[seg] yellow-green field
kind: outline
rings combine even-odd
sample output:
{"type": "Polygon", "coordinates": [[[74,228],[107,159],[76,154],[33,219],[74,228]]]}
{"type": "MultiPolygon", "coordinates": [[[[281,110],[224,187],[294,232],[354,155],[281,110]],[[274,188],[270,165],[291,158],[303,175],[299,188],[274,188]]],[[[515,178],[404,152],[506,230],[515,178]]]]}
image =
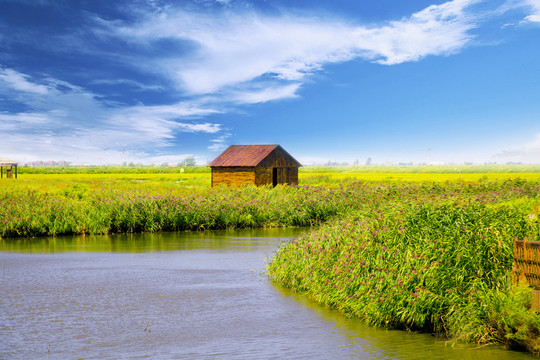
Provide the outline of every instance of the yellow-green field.
{"type": "MultiPolygon", "coordinates": [[[[299,185],[338,186],[345,182],[355,181],[376,182],[457,182],[474,183],[497,180],[521,179],[531,181],[540,181],[540,172],[536,172],[540,167],[523,166],[510,168],[510,173],[508,167],[482,167],[472,168],[462,171],[456,167],[447,166],[427,167],[385,167],[301,167],[299,173],[299,185]]],[[[209,188],[211,183],[211,175],[209,170],[193,172],[170,171],[166,172],[152,173],[150,168],[145,172],[130,173],[128,169],[120,169],[124,172],[109,173],[110,169],[104,173],[88,173],[84,171],[77,173],[20,173],[17,180],[4,179],[0,183],[3,187],[20,188],[28,188],[40,191],[54,192],[77,186],[83,191],[100,190],[106,188],[121,190],[135,190],[158,194],[164,194],[174,192],[209,188]]]]}
{"type": "Polygon", "coordinates": [[[313,172],[300,172],[299,177],[300,184],[304,183],[308,184],[327,185],[341,181],[352,181],[385,182],[444,182],[448,181],[453,182],[478,182],[494,180],[522,179],[532,181],[540,181],[540,173],[416,173],[394,172],[383,173],[381,172],[372,173],[366,172],[352,172],[321,173],[313,172]]]}
{"type": "Polygon", "coordinates": [[[153,174],[149,173],[139,174],[119,173],[121,174],[82,174],[20,174],[17,179],[4,180],[2,184],[5,187],[9,187],[15,189],[21,189],[23,188],[46,192],[60,192],[75,189],[83,192],[88,191],[108,189],[114,190],[133,191],[141,191],[159,195],[179,191],[191,191],[210,187],[210,173],[163,173],[153,174]]]}

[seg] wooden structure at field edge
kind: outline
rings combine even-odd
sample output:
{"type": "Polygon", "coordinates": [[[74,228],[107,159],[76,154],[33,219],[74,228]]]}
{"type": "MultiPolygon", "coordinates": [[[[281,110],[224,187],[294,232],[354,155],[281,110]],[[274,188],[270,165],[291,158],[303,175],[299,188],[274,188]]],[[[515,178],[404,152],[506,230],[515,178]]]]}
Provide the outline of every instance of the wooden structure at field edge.
{"type": "Polygon", "coordinates": [[[514,240],[514,258],[513,277],[515,282],[518,283],[524,279],[532,288],[531,305],[531,309],[537,312],[540,312],[540,241],[522,241],[514,240]]]}
{"type": "Polygon", "coordinates": [[[231,145],[220,155],[209,164],[212,171],[212,187],[222,185],[234,185],[251,184],[259,186],[272,184],[274,186],[281,184],[298,185],[298,168],[302,165],[290,155],[279,145],[231,145]]]}
{"type": "Polygon", "coordinates": [[[5,172],[6,178],[12,178],[14,174],[15,179],[16,177],[17,179],[17,171],[18,163],[10,161],[0,159],[0,178],[3,178],[5,172]]]}

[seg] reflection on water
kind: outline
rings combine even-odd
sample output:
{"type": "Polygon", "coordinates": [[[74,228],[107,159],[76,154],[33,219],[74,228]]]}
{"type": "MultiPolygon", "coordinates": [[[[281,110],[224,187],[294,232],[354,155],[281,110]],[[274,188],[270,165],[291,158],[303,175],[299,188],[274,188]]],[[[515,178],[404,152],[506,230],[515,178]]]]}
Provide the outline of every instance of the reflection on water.
{"type": "Polygon", "coordinates": [[[281,243],[301,230],[272,229],[268,230],[115,235],[107,236],[66,237],[0,241],[1,296],[0,301],[0,359],[73,358],[95,359],[112,358],[185,359],[275,359],[279,358],[330,359],[525,359],[527,355],[494,348],[475,350],[466,345],[451,346],[428,335],[378,329],[367,326],[358,320],[345,318],[335,311],[323,308],[303,297],[275,287],[261,274],[266,260],[281,243]]]}
{"type": "Polygon", "coordinates": [[[68,252],[123,252],[127,253],[138,252],[145,252],[166,251],[192,249],[243,249],[247,251],[251,248],[256,248],[262,245],[273,247],[281,236],[283,242],[305,230],[301,228],[269,228],[267,229],[251,229],[212,231],[188,232],[168,232],[135,234],[87,235],[31,238],[16,238],[0,239],[0,251],[9,251],[43,253],[68,252]]]}
{"type": "Polygon", "coordinates": [[[326,322],[333,324],[334,331],[339,333],[343,338],[343,346],[360,347],[364,358],[375,359],[455,359],[466,360],[489,359],[533,359],[529,354],[504,350],[497,346],[479,346],[443,340],[435,337],[431,334],[379,328],[366,325],[363,321],[357,319],[345,317],[338,312],[328,308],[322,307],[315,302],[304,296],[295,293],[285,288],[280,287],[279,291],[285,297],[291,297],[303,306],[311,310],[326,322]]]}

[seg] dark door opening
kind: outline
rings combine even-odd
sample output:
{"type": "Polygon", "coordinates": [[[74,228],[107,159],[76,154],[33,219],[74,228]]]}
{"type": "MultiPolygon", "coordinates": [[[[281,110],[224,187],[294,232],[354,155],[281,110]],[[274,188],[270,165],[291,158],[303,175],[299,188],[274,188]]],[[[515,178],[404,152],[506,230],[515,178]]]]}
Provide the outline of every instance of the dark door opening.
{"type": "Polygon", "coordinates": [[[272,178],[272,183],[274,187],[278,184],[278,175],[277,168],[274,167],[273,169],[272,178]]]}

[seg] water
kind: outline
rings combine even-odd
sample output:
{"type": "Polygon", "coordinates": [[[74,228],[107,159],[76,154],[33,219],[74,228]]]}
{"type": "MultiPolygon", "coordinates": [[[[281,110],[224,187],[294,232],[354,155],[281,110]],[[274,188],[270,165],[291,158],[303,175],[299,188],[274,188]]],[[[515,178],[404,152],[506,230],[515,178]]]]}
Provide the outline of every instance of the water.
{"type": "Polygon", "coordinates": [[[270,258],[279,245],[300,230],[274,230],[173,233],[10,240],[0,241],[0,359],[227,359],[487,359],[530,359],[529,355],[488,347],[477,349],[469,345],[452,345],[430,335],[371,328],[358,320],[345,318],[335,311],[321,307],[305,298],[273,286],[262,273],[266,258],[270,258]]]}

